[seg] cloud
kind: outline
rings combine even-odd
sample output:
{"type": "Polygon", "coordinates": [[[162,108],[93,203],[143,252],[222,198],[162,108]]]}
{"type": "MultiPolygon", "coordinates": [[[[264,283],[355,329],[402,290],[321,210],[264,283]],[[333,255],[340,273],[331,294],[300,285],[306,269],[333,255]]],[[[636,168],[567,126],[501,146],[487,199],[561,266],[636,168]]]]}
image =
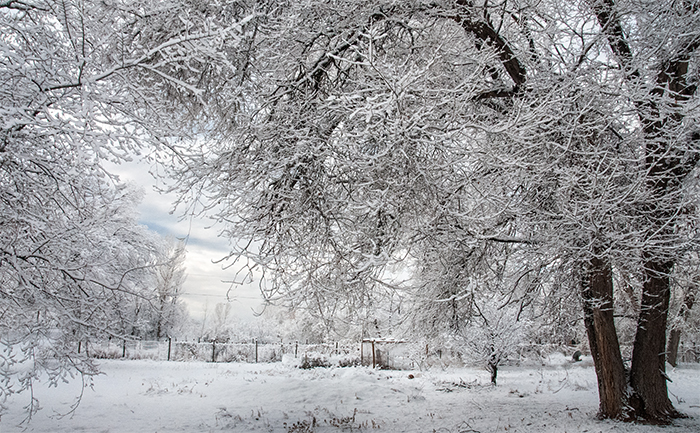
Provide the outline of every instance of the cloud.
{"type": "Polygon", "coordinates": [[[162,236],[170,236],[185,240],[187,253],[185,262],[187,278],[183,286],[183,299],[194,318],[202,318],[206,309],[212,310],[215,304],[222,302],[233,302],[233,313],[240,319],[253,319],[253,309],[259,311],[261,307],[261,298],[257,281],[244,284],[230,284],[236,277],[239,267],[224,269],[222,263],[215,263],[228,255],[230,251],[229,241],[218,236],[218,229],[211,226],[211,219],[188,217],[183,219],[177,214],[172,212],[175,195],[159,193],[156,188],[162,185],[162,181],[153,177],[148,164],[140,160],[118,164],[105,164],[108,171],[119,176],[120,180],[144,189],[144,199],[137,209],[140,215],[139,222],[162,236]]]}

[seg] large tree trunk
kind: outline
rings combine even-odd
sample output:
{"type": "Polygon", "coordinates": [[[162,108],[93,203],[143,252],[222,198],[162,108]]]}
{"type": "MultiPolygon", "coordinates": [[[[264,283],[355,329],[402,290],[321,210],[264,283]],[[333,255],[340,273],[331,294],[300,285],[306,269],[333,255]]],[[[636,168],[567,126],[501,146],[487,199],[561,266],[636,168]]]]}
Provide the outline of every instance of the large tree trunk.
{"type": "Polygon", "coordinates": [[[667,319],[670,297],[670,281],[669,274],[673,266],[672,262],[651,259],[646,261],[645,268],[646,279],[644,283],[642,301],[633,351],[632,367],[630,374],[630,381],[634,394],[629,401],[637,416],[651,422],[665,422],[670,419],[681,416],[674,408],[668,396],[665,368],[665,351],[667,319]]]}
{"type": "MultiPolygon", "coordinates": [[[[666,352],[667,352],[667,362],[674,367],[677,367],[678,350],[681,334],[681,329],[677,326],[675,326],[671,329],[666,352]]],[[[694,304],[696,288],[691,286],[686,289],[686,293],[678,315],[679,320],[686,322],[694,304]]]]}
{"type": "Polygon", "coordinates": [[[590,262],[583,278],[583,286],[582,290],[584,317],[591,352],[594,362],[598,385],[600,406],[598,416],[602,418],[623,419],[629,418],[626,412],[627,402],[626,386],[627,382],[614,321],[613,310],[613,293],[612,272],[609,264],[595,257],[590,262]]]}
{"type": "MultiPolygon", "coordinates": [[[[699,153],[686,153],[675,147],[676,129],[684,120],[683,110],[680,104],[688,100],[696,93],[697,86],[687,80],[691,56],[699,44],[695,41],[686,44],[684,48],[678,51],[657,71],[656,86],[647,94],[640,94],[634,102],[643,131],[645,150],[644,166],[647,186],[652,195],[642,209],[644,218],[651,222],[648,233],[654,238],[645,240],[650,243],[643,253],[645,279],[640,312],[634,346],[630,382],[634,392],[629,401],[635,415],[651,422],[665,422],[680,415],[673,407],[667,395],[665,364],[666,327],[670,294],[669,274],[677,257],[667,252],[673,248],[674,231],[677,227],[678,215],[683,206],[679,201],[683,181],[692,171],[699,159],[699,153]]],[[[625,79],[635,87],[646,80],[635,62],[635,54],[629,45],[615,0],[590,0],[591,6],[618,62],[625,72],[625,79]]]]}

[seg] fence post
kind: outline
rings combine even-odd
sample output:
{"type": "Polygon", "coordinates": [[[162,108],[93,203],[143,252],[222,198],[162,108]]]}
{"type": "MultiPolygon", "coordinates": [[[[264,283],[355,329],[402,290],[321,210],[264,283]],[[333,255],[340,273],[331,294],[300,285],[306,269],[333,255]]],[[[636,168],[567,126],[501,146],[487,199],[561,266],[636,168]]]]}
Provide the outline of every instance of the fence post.
{"type": "Polygon", "coordinates": [[[212,341],[212,362],[216,362],[215,343],[215,341],[212,341]]]}
{"type": "Polygon", "coordinates": [[[336,340],[335,347],[335,354],[338,355],[339,353],[339,344],[336,340]]]}
{"type": "Polygon", "coordinates": [[[79,340],[78,343],[78,354],[82,353],[81,352],[81,349],[82,341],[79,340]]]}
{"type": "Polygon", "coordinates": [[[256,338],[255,343],[255,363],[258,363],[258,341],[256,338]]]}
{"type": "Polygon", "coordinates": [[[170,361],[171,359],[171,354],[172,338],[170,337],[168,337],[168,346],[167,361],[170,361]]]}
{"type": "Polygon", "coordinates": [[[295,356],[295,360],[298,356],[298,341],[295,341],[295,350],[294,354],[295,356]]]}
{"type": "Polygon", "coordinates": [[[363,352],[364,344],[364,339],[361,339],[361,345],[360,349],[361,355],[361,360],[360,365],[363,366],[364,366],[364,356],[363,352]]]}
{"type": "Polygon", "coordinates": [[[123,339],[122,353],[122,357],[123,359],[126,355],[126,339],[123,339]]]}
{"type": "Polygon", "coordinates": [[[375,340],[372,340],[372,363],[373,369],[376,368],[376,364],[375,349],[375,340]]]}

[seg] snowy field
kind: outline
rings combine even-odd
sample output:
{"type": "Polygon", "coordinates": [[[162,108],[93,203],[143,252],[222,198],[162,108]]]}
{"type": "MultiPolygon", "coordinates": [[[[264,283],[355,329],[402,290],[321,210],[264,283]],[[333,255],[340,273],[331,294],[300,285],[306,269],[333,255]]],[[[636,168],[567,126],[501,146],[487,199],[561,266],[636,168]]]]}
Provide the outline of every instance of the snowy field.
{"type": "Polygon", "coordinates": [[[193,363],[138,360],[101,360],[102,375],[95,378],[92,389],[86,388],[81,404],[72,415],[65,416],[81,387],[80,379],[51,390],[41,383],[34,391],[43,408],[27,426],[17,426],[25,416],[22,410],[28,396],[15,396],[8,403],[9,410],[0,421],[0,432],[249,432],[383,432],[575,432],[700,432],[700,365],[687,364],[669,372],[671,397],[676,407],[692,417],[670,427],[644,426],[596,420],[597,392],[594,372],[590,362],[572,364],[562,358],[540,367],[508,367],[500,370],[498,387],[490,387],[488,372],[477,369],[433,369],[429,371],[379,371],[365,367],[298,369],[290,362],[271,364],[193,363]]]}

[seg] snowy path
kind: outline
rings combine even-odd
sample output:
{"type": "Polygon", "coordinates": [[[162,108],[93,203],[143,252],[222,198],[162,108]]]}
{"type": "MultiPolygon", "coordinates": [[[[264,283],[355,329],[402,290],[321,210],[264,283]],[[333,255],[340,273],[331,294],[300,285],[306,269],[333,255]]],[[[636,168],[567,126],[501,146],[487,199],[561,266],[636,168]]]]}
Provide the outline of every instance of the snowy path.
{"type": "Polygon", "coordinates": [[[202,432],[217,431],[240,432],[339,432],[343,431],[436,432],[662,432],[669,433],[700,432],[700,368],[696,365],[685,366],[669,373],[674,382],[669,385],[676,407],[695,418],[680,421],[673,427],[640,426],[594,420],[597,404],[595,374],[589,364],[520,368],[503,368],[499,375],[499,387],[488,386],[488,373],[477,369],[432,370],[428,372],[382,371],[360,368],[299,370],[288,364],[225,364],[140,361],[102,361],[105,374],[94,379],[94,389],[86,389],[83,401],[73,416],[58,418],[55,414],[67,412],[80,387],[79,380],[49,390],[41,383],[36,392],[43,408],[25,430],[17,425],[23,418],[22,406],[27,403],[26,396],[11,399],[0,424],[0,432],[202,432]]]}

